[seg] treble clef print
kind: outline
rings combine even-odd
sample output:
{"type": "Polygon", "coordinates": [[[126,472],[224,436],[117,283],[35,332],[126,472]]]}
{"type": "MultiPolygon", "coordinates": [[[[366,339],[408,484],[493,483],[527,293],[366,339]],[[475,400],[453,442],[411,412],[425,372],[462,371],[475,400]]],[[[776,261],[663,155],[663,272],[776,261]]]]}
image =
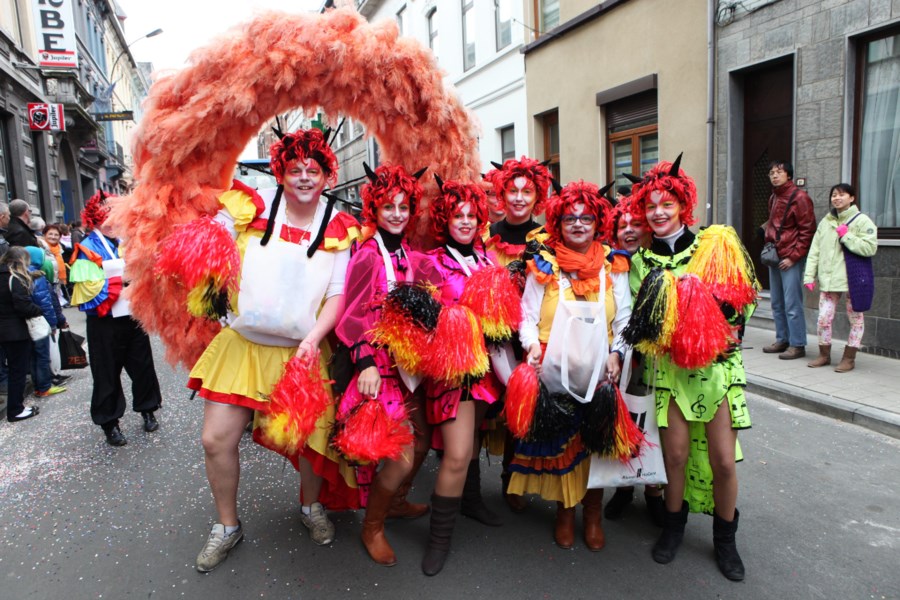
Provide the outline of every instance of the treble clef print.
{"type": "Polygon", "coordinates": [[[695,402],[691,405],[691,409],[697,417],[702,417],[707,410],[707,408],[702,403],[704,399],[704,394],[700,394],[695,402]]]}

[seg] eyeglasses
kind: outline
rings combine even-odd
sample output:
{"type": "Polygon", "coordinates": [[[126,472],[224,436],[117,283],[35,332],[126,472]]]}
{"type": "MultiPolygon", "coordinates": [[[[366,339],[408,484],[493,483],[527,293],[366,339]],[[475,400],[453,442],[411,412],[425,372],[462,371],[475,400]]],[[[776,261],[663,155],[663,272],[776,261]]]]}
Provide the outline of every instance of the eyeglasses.
{"type": "Polygon", "coordinates": [[[581,223],[583,225],[591,225],[596,221],[596,217],[593,215],[582,215],[578,216],[569,214],[570,215],[563,215],[561,218],[562,225],[569,226],[575,225],[576,221],[581,223]]]}

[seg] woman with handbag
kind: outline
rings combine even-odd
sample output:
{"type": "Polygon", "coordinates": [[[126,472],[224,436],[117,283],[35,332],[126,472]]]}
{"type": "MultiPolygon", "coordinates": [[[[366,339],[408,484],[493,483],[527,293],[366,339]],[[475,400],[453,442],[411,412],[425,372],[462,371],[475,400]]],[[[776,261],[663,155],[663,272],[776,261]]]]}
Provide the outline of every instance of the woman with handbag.
{"type": "Polygon", "coordinates": [[[864,333],[864,312],[870,308],[874,287],[870,259],[877,251],[877,228],[870,218],[860,212],[856,202],[856,191],[850,184],[842,183],[833,186],[830,193],[832,209],[819,223],[807,259],[803,284],[812,292],[819,283],[819,315],[817,325],[820,356],[807,365],[813,369],[831,364],[832,325],[840,295],[846,293],[846,309],[850,327],[849,339],[840,362],[834,370],[840,374],[854,369],[856,356],[864,333]],[[854,269],[863,271],[861,277],[854,269]]]}
{"type": "MultiPolygon", "coordinates": [[[[620,374],[625,348],[621,335],[631,313],[631,295],[628,282],[628,260],[623,256],[612,257],[609,248],[600,241],[606,231],[605,222],[612,209],[595,184],[578,181],[569,184],[549,199],[546,218],[547,241],[528,263],[528,272],[522,302],[523,314],[519,334],[527,363],[539,371],[549,390],[571,397],[581,395],[580,401],[590,400],[602,374],[616,382],[620,374]],[[598,317],[587,321],[597,325],[598,335],[584,348],[565,339],[571,318],[565,318],[563,309],[573,304],[589,305],[598,317]],[[586,388],[576,391],[565,383],[562,391],[556,387],[571,377],[582,382],[589,380],[586,388]],[[581,357],[574,370],[565,361],[569,349],[581,357]]],[[[571,548],[574,543],[575,507],[580,502],[584,507],[584,540],[590,550],[598,551],[606,545],[601,519],[603,489],[587,489],[590,466],[590,452],[584,447],[579,430],[582,406],[576,403],[567,421],[548,439],[518,440],[510,468],[512,475],[508,491],[514,494],[537,493],[545,499],[558,502],[553,538],[561,548],[571,548]]]]}
{"type": "Polygon", "coordinates": [[[730,580],[743,580],[744,569],[734,541],[738,523],[736,459],[738,455],[737,430],[751,427],[743,391],[746,381],[736,331],[754,309],[758,285],[749,257],[733,229],[722,226],[709,227],[695,236],[686,226],[694,223],[693,211],[697,203],[696,184],[680,167],[681,156],[673,163],[662,161],[633,186],[632,200],[645,215],[653,234],[650,247],[639,249],[632,258],[630,279],[635,299],[633,317],[624,336],[648,357],[644,382],[655,387],[657,414],[667,478],[663,531],[651,552],[656,563],[671,563],[681,543],[689,511],[712,513],[714,545],[719,569],[730,580]]]}
{"type": "Polygon", "coordinates": [[[24,406],[24,396],[26,377],[30,369],[32,341],[27,320],[38,318],[43,319],[42,309],[32,301],[31,294],[34,285],[28,271],[30,256],[23,247],[11,247],[0,259],[0,343],[6,356],[8,369],[7,419],[11,422],[21,421],[35,416],[40,412],[38,406],[24,406]]]}
{"type": "MultiPolygon", "coordinates": [[[[423,193],[418,181],[425,169],[410,176],[401,166],[381,165],[373,172],[364,162],[364,169],[370,181],[361,188],[363,241],[355,246],[347,271],[344,311],[335,329],[335,334],[349,350],[355,373],[340,402],[337,419],[339,428],[344,428],[346,435],[337,437],[335,446],[346,455],[355,454],[350,449],[356,428],[372,429],[372,416],[400,423],[399,434],[415,431],[415,442],[403,447],[400,455],[386,455],[389,450],[369,447],[362,449],[377,468],[379,461],[383,464],[370,486],[361,540],[370,556],[378,565],[391,566],[398,561],[384,533],[385,519],[390,516],[416,518],[428,513],[428,505],[407,503],[406,496],[416,473],[427,455],[430,440],[420,395],[414,395],[418,381],[398,368],[389,350],[374,343],[372,332],[381,313],[380,304],[397,282],[410,283],[427,279],[434,270],[428,256],[410,249],[405,234],[423,193]],[[379,402],[378,410],[365,411],[365,402],[379,402]]],[[[362,435],[363,440],[371,443],[371,436],[362,435]]]]}

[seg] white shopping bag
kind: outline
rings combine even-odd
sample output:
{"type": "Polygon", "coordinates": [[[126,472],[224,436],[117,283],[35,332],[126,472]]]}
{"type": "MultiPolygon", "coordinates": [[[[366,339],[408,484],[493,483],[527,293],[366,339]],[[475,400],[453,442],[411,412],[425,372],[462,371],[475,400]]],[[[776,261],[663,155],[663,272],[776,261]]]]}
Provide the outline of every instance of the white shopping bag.
{"type": "MultiPolygon", "coordinates": [[[[631,416],[643,433],[647,442],[642,448],[640,454],[626,463],[610,458],[603,458],[594,453],[591,457],[588,488],[623,487],[642,485],[666,484],[667,482],[656,416],[655,395],[652,389],[640,389],[642,385],[630,386],[631,374],[632,352],[628,350],[622,372],[623,398],[631,416]],[[629,388],[640,393],[629,393],[629,388]]],[[[640,371],[635,374],[640,380],[640,371]]]]}
{"type": "Polygon", "coordinates": [[[551,393],[565,392],[581,403],[589,403],[602,376],[605,372],[609,349],[605,302],[605,276],[601,271],[599,295],[600,301],[596,302],[564,300],[564,291],[571,285],[566,277],[559,276],[559,298],[542,365],[541,379],[551,393]]]}

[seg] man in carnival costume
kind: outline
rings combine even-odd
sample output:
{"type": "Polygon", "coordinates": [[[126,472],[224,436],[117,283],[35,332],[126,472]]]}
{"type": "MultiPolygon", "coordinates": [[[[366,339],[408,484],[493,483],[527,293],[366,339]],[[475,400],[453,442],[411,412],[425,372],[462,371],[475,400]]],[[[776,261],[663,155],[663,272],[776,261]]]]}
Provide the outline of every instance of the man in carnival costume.
{"type": "MultiPolygon", "coordinates": [[[[512,265],[521,275],[524,282],[524,260],[528,243],[536,241],[541,227],[533,216],[542,214],[550,191],[552,176],[544,164],[523,155],[520,159],[510,159],[501,164],[491,162],[495,168],[488,173],[485,179],[492,183],[492,191],[488,198],[491,205],[504,211],[505,217],[491,224],[486,240],[487,249],[494,253],[499,264],[506,266],[512,265]]],[[[507,492],[511,475],[508,468],[512,457],[514,441],[505,428],[493,419],[498,410],[489,411],[489,429],[485,443],[491,453],[503,455],[502,490],[504,498],[511,510],[518,513],[525,509],[525,502],[521,495],[511,495],[507,492]]],[[[515,360],[519,362],[524,358],[518,341],[514,339],[511,344],[515,360]]],[[[499,517],[490,512],[483,513],[481,521],[500,524],[499,517]]],[[[480,482],[476,471],[474,480],[467,485],[467,489],[480,489],[480,482]]]]}
{"type": "Polygon", "coordinates": [[[93,422],[102,428],[110,445],[123,446],[128,442],[119,427],[119,420],[124,414],[126,402],[121,383],[121,374],[123,367],[132,380],[133,410],[142,414],[145,432],[155,432],[159,426],[154,414],[162,402],[160,387],[155,370],[149,337],[138,322],[132,318],[128,302],[123,296],[124,260],[120,258],[120,243],[106,224],[109,209],[107,202],[109,197],[100,191],[89,199],[81,215],[82,221],[93,231],[74,248],[72,269],[69,278],[74,284],[71,304],[86,313],[87,337],[93,386],[91,402],[91,415],[93,422]]]}
{"type": "Polygon", "coordinates": [[[661,162],[633,186],[632,200],[644,214],[653,233],[650,247],[639,249],[632,259],[631,284],[635,306],[624,338],[647,357],[644,383],[655,386],[657,413],[668,483],[666,490],[663,532],[651,552],[656,563],[672,562],[681,543],[689,511],[713,514],[713,544],[719,569],[730,580],[743,580],[745,570],[734,541],[738,524],[736,460],[740,459],[737,430],[751,427],[744,394],[746,382],[737,331],[754,310],[758,286],[750,258],[733,228],[713,224],[694,235],[686,226],[693,224],[697,193],[693,179],[680,168],[681,156],[673,163],[661,162]]]}
{"type": "MultiPolygon", "coordinates": [[[[197,571],[208,572],[225,560],[230,549],[242,539],[243,532],[237,512],[237,492],[240,468],[238,442],[255,409],[265,419],[272,409],[273,390],[293,355],[311,364],[315,376],[319,350],[326,352],[325,336],[333,329],[341,306],[350,245],[358,235],[357,224],[350,216],[333,210],[333,201],[325,203],[321,197],[326,186],[336,180],[338,163],[321,130],[313,129],[281,134],[270,150],[272,169],[278,183],[277,189],[253,190],[238,182],[219,198],[222,207],[215,219],[235,241],[240,255],[240,283],[236,301],[233,293],[227,315],[228,324],[213,340],[191,370],[189,385],[205,400],[202,440],[206,457],[207,475],[219,518],[196,562],[197,571]]],[[[256,441],[287,456],[301,473],[302,520],[314,542],[321,545],[332,543],[335,531],[319,498],[328,495],[335,507],[359,507],[353,471],[327,444],[334,415],[333,405],[315,419],[314,431],[305,439],[286,442],[263,427],[254,431],[256,441]]],[[[274,424],[284,434],[284,425],[274,424]]]]}

